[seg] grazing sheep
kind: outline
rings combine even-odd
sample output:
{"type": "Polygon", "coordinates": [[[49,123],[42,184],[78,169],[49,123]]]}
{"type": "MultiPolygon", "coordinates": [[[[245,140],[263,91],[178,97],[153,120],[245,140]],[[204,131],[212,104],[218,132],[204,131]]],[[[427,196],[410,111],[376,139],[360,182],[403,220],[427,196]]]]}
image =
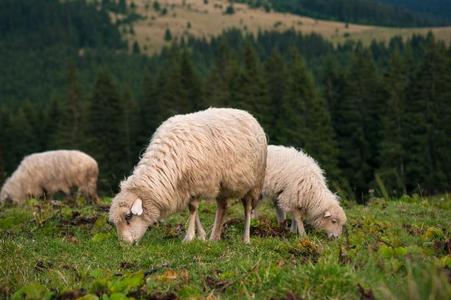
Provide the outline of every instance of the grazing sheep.
{"type": "Polygon", "coordinates": [[[78,187],[84,195],[94,201],[98,199],[96,191],[97,179],[99,172],[97,162],[90,156],[82,152],[74,150],[56,150],[32,154],[25,157],[16,170],[5,182],[0,193],[0,202],[10,200],[16,203],[23,203],[29,197],[40,197],[45,196],[51,198],[53,194],[60,191],[69,196],[72,188],[78,187]]]}
{"type": "Polygon", "coordinates": [[[116,225],[118,235],[121,239],[131,243],[139,241],[149,226],[159,219],[189,206],[190,214],[189,224],[185,240],[193,240],[196,226],[200,239],[205,239],[205,233],[199,220],[197,209],[200,199],[216,199],[217,205],[216,216],[210,239],[219,241],[228,198],[240,198],[245,208],[245,221],[244,242],[250,242],[250,212],[260,198],[266,164],[267,141],[264,131],[254,117],[242,110],[218,108],[211,108],[200,112],[171,117],[160,126],[154,134],[146,151],[130,177],[120,184],[121,192],[113,199],[110,211],[110,221],[116,225]]]}
{"type": "Polygon", "coordinates": [[[314,228],[326,231],[329,237],[337,237],[342,233],[342,228],[346,221],[346,217],[344,211],[340,206],[337,196],[328,189],[322,170],[318,165],[315,160],[303,152],[295,149],[282,146],[276,146],[268,145],[267,162],[267,166],[263,191],[263,197],[269,197],[276,203],[278,220],[281,222],[285,220],[285,213],[291,213],[292,217],[292,232],[298,232],[300,236],[305,234],[303,223],[304,221],[314,226],[314,228]]]}

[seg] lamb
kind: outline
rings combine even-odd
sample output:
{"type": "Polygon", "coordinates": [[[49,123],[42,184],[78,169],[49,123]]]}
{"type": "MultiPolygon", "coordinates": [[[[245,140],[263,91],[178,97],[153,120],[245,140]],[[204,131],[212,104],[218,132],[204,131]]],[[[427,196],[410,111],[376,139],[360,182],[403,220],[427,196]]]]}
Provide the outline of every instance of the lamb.
{"type": "Polygon", "coordinates": [[[0,193],[0,203],[9,200],[19,204],[23,203],[28,197],[40,197],[45,196],[51,198],[54,193],[61,191],[67,195],[71,194],[71,189],[76,187],[79,188],[82,194],[93,201],[97,201],[98,197],[96,191],[97,179],[99,172],[97,162],[90,156],[82,152],[74,150],[56,150],[32,154],[25,157],[12,175],[5,182],[0,193]]]}
{"type": "Polygon", "coordinates": [[[263,190],[263,197],[269,197],[276,203],[278,220],[281,222],[285,220],[285,213],[291,213],[292,217],[292,224],[291,231],[295,233],[298,232],[301,236],[305,234],[304,225],[304,221],[312,225],[314,228],[326,231],[329,237],[337,237],[341,234],[343,225],[346,223],[346,216],[344,211],[340,206],[337,196],[328,189],[322,170],[318,165],[315,160],[306,154],[291,147],[278,146],[268,145],[267,162],[267,166],[263,190]]]}
{"type": "Polygon", "coordinates": [[[191,241],[195,236],[196,227],[200,239],[205,239],[206,234],[200,222],[197,212],[200,199],[216,199],[217,207],[216,215],[210,239],[215,241],[220,239],[224,216],[227,208],[228,199],[233,198],[241,199],[245,213],[244,243],[250,243],[250,217],[251,211],[261,196],[266,165],[267,141],[264,131],[253,116],[242,110],[223,108],[212,108],[191,114],[173,116],[164,122],[155,132],[148,147],[131,175],[120,184],[120,192],[114,197],[110,209],[109,218],[111,223],[115,224],[119,238],[130,243],[138,242],[142,238],[148,227],[160,219],[189,207],[190,214],[187,232],[184,241],[191,241]]]}

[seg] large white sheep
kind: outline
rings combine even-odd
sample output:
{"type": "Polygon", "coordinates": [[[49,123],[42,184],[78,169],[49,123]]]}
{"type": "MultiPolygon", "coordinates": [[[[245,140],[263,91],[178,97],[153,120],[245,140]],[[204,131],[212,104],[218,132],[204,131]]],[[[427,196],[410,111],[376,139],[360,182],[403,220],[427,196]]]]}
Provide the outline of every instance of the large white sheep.
{"type": "Polygon", "coordinates": [[[195,236],[195,227],[198,227],[199,238],[205,239],[205,233],[198,218],[197,209],[200,199],[216,199],[217,205],[216,216],[210,239],[215,240],[220,239],[221,232],[228,199],[237,198],[242,200],[245,210],[245,221],[244,242],[250,242],[250,212],[261,196],[266,164],[267,142],[264,131],[254,117],[242,110],[221,108],[211,108],[200,112],[171,117],[160,126],[154,134],[146,151],[130,177],[120,184],[121,192],[113,199],[110,211],[110,221],[116,225],[118,235],[122,240],[132,243],[138,241],[144,234],[148,227],[159,219],[189,206],[190,212],[189,224],[185,240],[192,240],[195,236]]]}
{"type": "Polygon", "coordinates": [[[23,203],[29,197],[40,197],[45,196],[51,198],[54,193],[58,192],[62,192],[69,196],[72,188],[79,188],[81,193],[92,200],[97,201],[97,197],[96,188],[99,171],[97,163],[93,158],[82,152],[74,150],[56,150],[32,154],[25,157],[12,175],[5,182],[0,193],[0,201],[4,201],[8,199],[16,203],[23,203]]]}
{"type": "Polygon", "coordinates": [[[315,160],[303,152],[290,147],[268,145],[266,176],[263,191],[263,197],[270,197],[276,204],[279,223],[285,219],[285,213],[290,213],[292,216],[292,231],[297,232],[301,235],[305,234],[303,222],[313,225],[314,228],[326,231],[329,237],[337,237],[342,233],[342,228],[346,221],[346,216],[338,201],[337,196],[328,189],[322,170],[318,165],[315,160]]]}

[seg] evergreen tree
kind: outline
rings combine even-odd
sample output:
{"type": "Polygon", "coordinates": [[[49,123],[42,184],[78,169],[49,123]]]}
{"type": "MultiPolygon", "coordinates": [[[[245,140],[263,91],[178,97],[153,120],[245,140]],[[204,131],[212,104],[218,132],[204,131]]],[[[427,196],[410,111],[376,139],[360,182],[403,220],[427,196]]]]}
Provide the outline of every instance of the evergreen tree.
{"type": "Polygon", "coordinates": [[[70,64],[67,73],[66,92],[65,99],[60,108],[60,116],[53,142],[54,145],[60,148],[77,149],[81,147],[83,139],[82,128],[82,119],[83,115],[82,106],[82,94],[79,82],[76,68],[74,64],[70,64]]]}
{"type": "Polygon", "coordinates": [[[287,73],[283,59],[277,49],[273,49],[271,56],[268,59],[265,64],[265,78],[271,111],[271,116],[268,116],[269,124],[267,133],[269,136],[269,142],[273,144],[280,144],[279,140],[283,135],[283,133],[276,130],[277,120],[285,118],[282,114],[282,104],[284,103],[284,99],[287,87],[287,73]]]}
{"type": "Polygon", "coordinates": [[[163,84],[158,88],[161,89],[160,94],[161,107],[163,108],[163,118],[165,119],[170,116],[178,114],[184,114],[192,111],[192,103],[188,96],[188,92],[185,87],[187,83],[184,81],[182,84],[181,63],[181,57],[179,49],[173,49],[169,60],[164,68],[159,75],[158,81],[163,84]]]}
{"type": "Polygon", "coordinates": [[[408,69],[405,64],[407,62],[402,59],[400,51],[398,49],[394,50],[390,59],[389,68],[384,79],[384,84],[388,98],[382,118],[382,123],[383,127],[382,134],[382,139],[380,145],[381,166],[378,173],[389,191],[393,191],[399,194],[406,192],[404,181],[405,171],[404,151],[402,143],[403,137],[402,117],[404,113],[405,105],[405,95],[409,78],[408,69]]]}
{"type": "MultiPolygon", "coordinates": [[[[243,58],[244,59],[243,68],[239,75],[236,94],[230,100],[230,106],[246,110],[253,114],[259,121],[265,129],[269,127],[271,122],[269,116],[269,110],[270,110],[268,97],[266,91],[265,83],[262,69],[255,50],[250,42],[247,42],[244,49],[243,58]]],[[[236,80],[232,78],[231,80],[236,80]]]]}
{"type": "Polygon", "coordinates": [[[167,28],[164,35],[164,40],[168,42],[172,40],[172,34],[169,28],[167,28]]]}
{"type": "Polygon", "coordinates": [[[228,94],[229,94],[228,85],[230,59],[230,51],[225,42],[221,41],[218,47],[215,58],[213,66],[206,80],[205,89],[204,88],[205,99],[208,99],[209,104],[217,107],[221,107],[225,106],[229,99],[228,94]]]}
{"type": "Polygon", "coordinates": [[[360,76],[364,76],[359,70],[359,66],[361,59],[354,58],[351,69],[345,78],[345,85],[343,88],[343,96],[337,105],[336,110],[336,130],[339,149],[339,167],[349,184],[346,188],[350,197],[356,197],[358,202],[362,202],[369,189],[369,183],[373,178],[371,169],[368,162],[370,155],[369,145],[365,135],[365,120],[364,116],[365,112],[363,105],[363,99],[360,94],[365,88],[360,80],[360,76]]]}
{"type": "Polygon", "coordinates": [[[450,61],[446,48],[442,44],[431,41],[426,50],[426,56],[409,88],[408,103],[404,117],[405,129],[404,138],[404,145],[406,156],[406,174],[407,186],[409,190],[423,190],[429,193],[433,193],[449,188],[450,164],[449,154],[450,128],[449,121],[451,116],[450,103],[451,90],[450,92],[451,78],[449,69],[450,61]]]}
{"type": "Polygon", "coordinates": [[[131,170],[136,162],[139,155],[139,151],[142,146],[138,143],[139,125],[140,121],[139,114],[139,110],[138,103],[133,99],[131,95],[130,89],[131,88],[127,87],[124,92],[122,97],[123,101],[122,104],[124,113],[123,124],[123,142],[125,147],[124,150],[125,157],[124,157],[126,169],[124,170],[131,170]]]}
{"type": "Polygon", "coordinates": [[[103,190],[113,193],[117,188],[118,181],[123,178],[128,170],[126,168],[126,162],[124,162],[124,125],[123,127],[124,113],[122,103],[115,85],[113,83],[110,74],[105,71],[100,71],[97,77],[93,90],[89,106],[86,132],[89,138],[87,148],[88,152],[96,159],[99,164],[101,177],[100,186],[103,190]]]}
{"type": "Polygon", "coordinates": [[[338,172],[336,163],[337,149],[331,121],[326,101],[321,97],[313,79],[312,75],[308,72],[304,62],[297,51],[293,51],[293,57],[288,68],[288,83],[285,96],[281,109],[281,113],[276,126],[282,144],[291,145],[302,148],[316,159],[325,170],[327,170],[332,177],[337,178],[338,172]]]}
{"type": "Polygon", "coordinates": [[[7,126],[5,132],[6,137],[4,141],[1,142],[7,145],[7,152],[5,153],[7,169],[11,172],[16,168],[25,155],[27,155],[36,152],[36,137],[33,132],[33,128],[23,108],[19,108],[6,122],[7,126]]]}
{"type": "Polygon", "coordinates": [[[166,115],[167,115],[166,108],[162,106],[161,90],[160,88],[165,84],[165,80],[161,74],[155,79],[150,76],[150,71],[145,76],[143,83],[143,94],[140,106],[140,115],[141,123],[139,132],[138,143],[142,149],[148,144],[151,136],[158,126],[163,122],[166,115]]]}
{"type": "Polygon", "coordinates": [[[184,91],[184,95],[191,104],[190,111],[197,111],[205,108],[202,92],[202,84],[200,79],[196,73],[189,54],[186,50],[181,54],[180,65],[180,75],[181,87],[184,91]]]}

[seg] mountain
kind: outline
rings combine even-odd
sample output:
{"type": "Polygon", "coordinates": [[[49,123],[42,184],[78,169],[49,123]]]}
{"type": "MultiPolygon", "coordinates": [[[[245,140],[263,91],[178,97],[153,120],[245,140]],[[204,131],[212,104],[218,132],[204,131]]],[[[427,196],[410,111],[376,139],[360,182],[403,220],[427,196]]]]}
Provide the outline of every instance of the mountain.
{"type": "MultiPolygon", "coordinates": [[[[149,54],[159,53],[163,47],[168,46],[175,41],[188,40],[193,38],[210,39],[221,34],[225,30],[236,28],[248,33],[255,33],[267,31],[276,31],[281,32],[292,29],[306,34],[314,32],[319,34],[337,44],[350,40],[361,40],[365,44],[370,44],[373,39],[380,41],[387,41],[394,36],[400,35],[405,38],[409,38],[414,34],[425,34],[429,31],[433,31],[436,37],[449,42],[451,37],[449,27],[433,27],[413,28],[385,27],[344,22],[318,19],[319,13],[306,13],[295,10],[297,6],[284,10],[283,4],[299,5],[299,1],[287,0],[274,0],[274,5],[279,5],[272,9],[264,9],[270,2],[255,2],[237,3],[231,4],[225,0],[186,0],[182,1],[168,0],[159,0],[154,2],[147,0],[127,1],[128,13],[122,13],[112,12],[112,18],[119,23],[121,32],[128,41],[130,50],[138,45],[141,52],[149,54]],[[313,16],[301,16],[294,13],[313,16]]],[[[363,6],[363,3],[373,3],[375,1],[359,0],[352,4],[352,13],[361,19],[354,18],[355,21],[364,21],[367,16],[377,16],[373,23],[378,23],[377,19],[388,20],[393,20],[405,27],[409,24],[416,24],[411,14],[405,14],[397,13],[393,10],[377,10],[370,6],[363,6]]],[[[323,2],[324,8],[328,7],[328,11],[324,13],[324,19],[330,19],[328,15],[336,14],[340,9],[332,4],[338,5],[342,2],[327,1],[328,5],[320,0],[310,9],[317,9],[323,2]]],[[[346,12],[351,10],[343,9],[343,16],[337,19],[348,20],[346,12]]],[[[387,8],[389,6],[378,2],[377,7],[387,8]]],[[[423,26],[430,23],[422,22],[423,26]]],[[[307,0],[301,3],[309,3],[307,0]]]]}
{"type": "Polygon", "coordinates": [[[451,24],[451,1],[447,0],[430,0],[426,1],[422,0],[378,0],[382,3],[388,4],[402,9],[409,9],[409,10],[423,15],[431,19],[435,19],[436,21],[443,22],[447,24],[451,24]]]}
{"type": "Polygon", "coordinates": [[[451,3],[447,0],[422,1],[418,0],[238,0],[238,2],[247,3],[254,7],[262,7],[268,10],[272,9],[276,11],[290,13],[322,19],[333,20],[363,24],[385,26],[408,27],[441,26],[451,25],[451,3]]]}

